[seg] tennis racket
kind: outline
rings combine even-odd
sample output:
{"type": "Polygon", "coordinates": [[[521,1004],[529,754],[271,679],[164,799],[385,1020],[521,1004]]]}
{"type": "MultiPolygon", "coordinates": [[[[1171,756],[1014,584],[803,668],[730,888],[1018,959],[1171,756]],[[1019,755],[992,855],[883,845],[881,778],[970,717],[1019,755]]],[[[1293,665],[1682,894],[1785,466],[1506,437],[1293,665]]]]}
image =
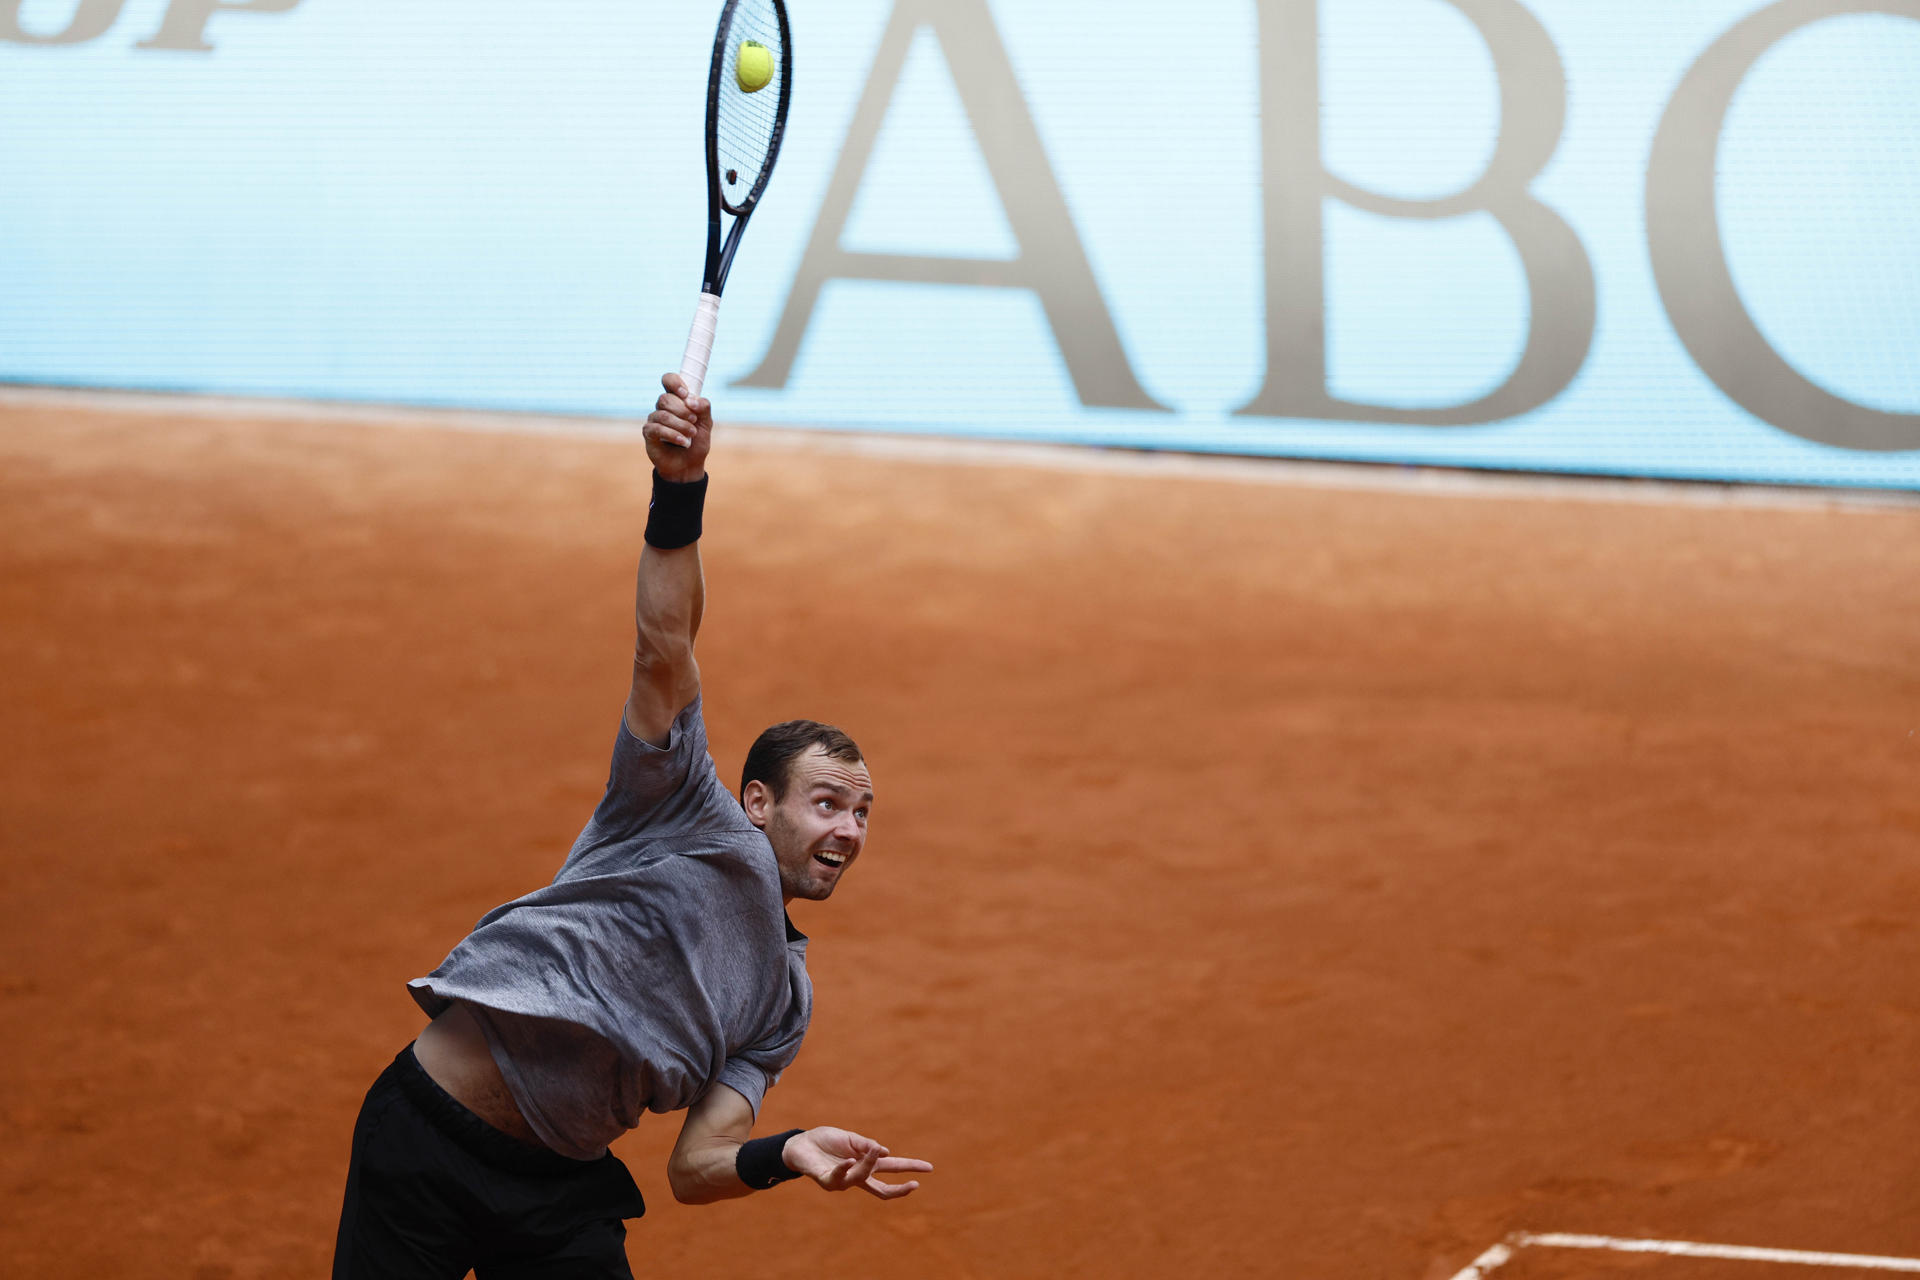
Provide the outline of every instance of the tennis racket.
{"type": "Polygon", "coordinates": [[[705,125],[709,221],[702,295],[681,367],[689,399],[702,393],[712,353],[723,291],[742,236],[767,186],[780,151],[790,103],[792,60],[788,17],[784,0],[728,0],[721,16],[712,56],[705,125]],[[731,218],[731,228],[723,228],[723,216],[731,218]]]}

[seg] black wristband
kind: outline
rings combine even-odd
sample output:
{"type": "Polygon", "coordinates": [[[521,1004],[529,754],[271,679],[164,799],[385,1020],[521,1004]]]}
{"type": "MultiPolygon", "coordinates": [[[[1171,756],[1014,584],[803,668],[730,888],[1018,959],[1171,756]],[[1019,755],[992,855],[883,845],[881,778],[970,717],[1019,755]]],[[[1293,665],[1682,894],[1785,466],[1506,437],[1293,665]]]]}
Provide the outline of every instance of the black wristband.
{"type": "Polygon", "coordinates": [[[648,544],[662,550],[677,550],[696,543],[703,533],[703,510],[709,477],[691,482],[667,481],[656,472],[653,479],[653,488],[645,539],[648,544]]]}
{"type": "Polygon", "coordinates": [[[801,1176],[786,1166],[783,1157],[784,1148],[788,1140],[806,1131],[794,1129],[781,1134],[750,1140],[740,1145],[736,1158],[736,1173],[749,1188],[761,1190],[801,1176]]]}

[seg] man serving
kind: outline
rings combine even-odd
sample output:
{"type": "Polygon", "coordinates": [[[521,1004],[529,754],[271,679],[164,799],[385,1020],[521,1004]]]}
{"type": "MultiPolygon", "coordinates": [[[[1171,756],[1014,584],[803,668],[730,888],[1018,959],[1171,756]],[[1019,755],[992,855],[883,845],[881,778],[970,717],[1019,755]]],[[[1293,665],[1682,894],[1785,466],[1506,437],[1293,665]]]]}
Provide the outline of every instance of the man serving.
{"type": "Polygon", "coordinates": [[[433,1021],[372,1086],[357,1122],[334,1264],[335,1278],[629,1276],[623,1221],[645,1212],[637,1187],[608,1144],[650,1111],[689,1110],[667,1167],[675,1199],[695,1204],[742,1196],[803,1175],[830,1192],[859,1187],[885,1200],[907,1195],[919,1185],[875,1176],[932,1170],[856,1133],[824,1127],[750,1139],[762,1098],[797,1054],[812,1011],[805,940],[785,913],[788,902],[827,899],[864,847],[873,795],[869,771],[854,741],[832,726],[797,720],[766,730],[748,753],[737,804],[720,781],[707,748],[694,646],[705,599],[699,548],[712,426],[710,405],[671,374],[644,431],[655,487],[639,569],[634,673],[605,795],[551,885],[488,913],[437,970],[408,987],[433,1021]]]}

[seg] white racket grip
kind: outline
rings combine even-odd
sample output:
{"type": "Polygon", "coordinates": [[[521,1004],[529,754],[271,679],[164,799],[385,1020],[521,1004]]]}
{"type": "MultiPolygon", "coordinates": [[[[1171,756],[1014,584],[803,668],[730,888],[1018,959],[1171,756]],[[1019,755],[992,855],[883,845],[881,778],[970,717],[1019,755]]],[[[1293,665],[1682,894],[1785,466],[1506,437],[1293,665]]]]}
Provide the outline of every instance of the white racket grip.
{"type": "Polygon", "coordinates": [[[687,385],[687,398],[698,397],[702,392],[708,371],[716,337],[721,298],[716,294],[702,293],[682,365],[682,376],[687,385]]]}

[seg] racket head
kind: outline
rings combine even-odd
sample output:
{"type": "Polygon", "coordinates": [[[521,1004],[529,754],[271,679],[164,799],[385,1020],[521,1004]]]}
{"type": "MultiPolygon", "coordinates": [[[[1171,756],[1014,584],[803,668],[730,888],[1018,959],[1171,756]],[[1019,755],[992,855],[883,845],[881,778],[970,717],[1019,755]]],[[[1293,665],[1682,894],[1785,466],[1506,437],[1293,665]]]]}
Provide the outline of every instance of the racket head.
{"type": "Polygon", "coordinates": [[[728,0],[720,19],[711,63],[707,113],[707,151],[711,212],[716,220],[721,210],[741,220],[749,217],[767,187],[782,145],[791,99],[793,49],[785,0],[728,0]],[[741,46],[750,41],[766,47],[772,55],[774,79],[756,92],[743,91],[737,78],[741,46]]]}

